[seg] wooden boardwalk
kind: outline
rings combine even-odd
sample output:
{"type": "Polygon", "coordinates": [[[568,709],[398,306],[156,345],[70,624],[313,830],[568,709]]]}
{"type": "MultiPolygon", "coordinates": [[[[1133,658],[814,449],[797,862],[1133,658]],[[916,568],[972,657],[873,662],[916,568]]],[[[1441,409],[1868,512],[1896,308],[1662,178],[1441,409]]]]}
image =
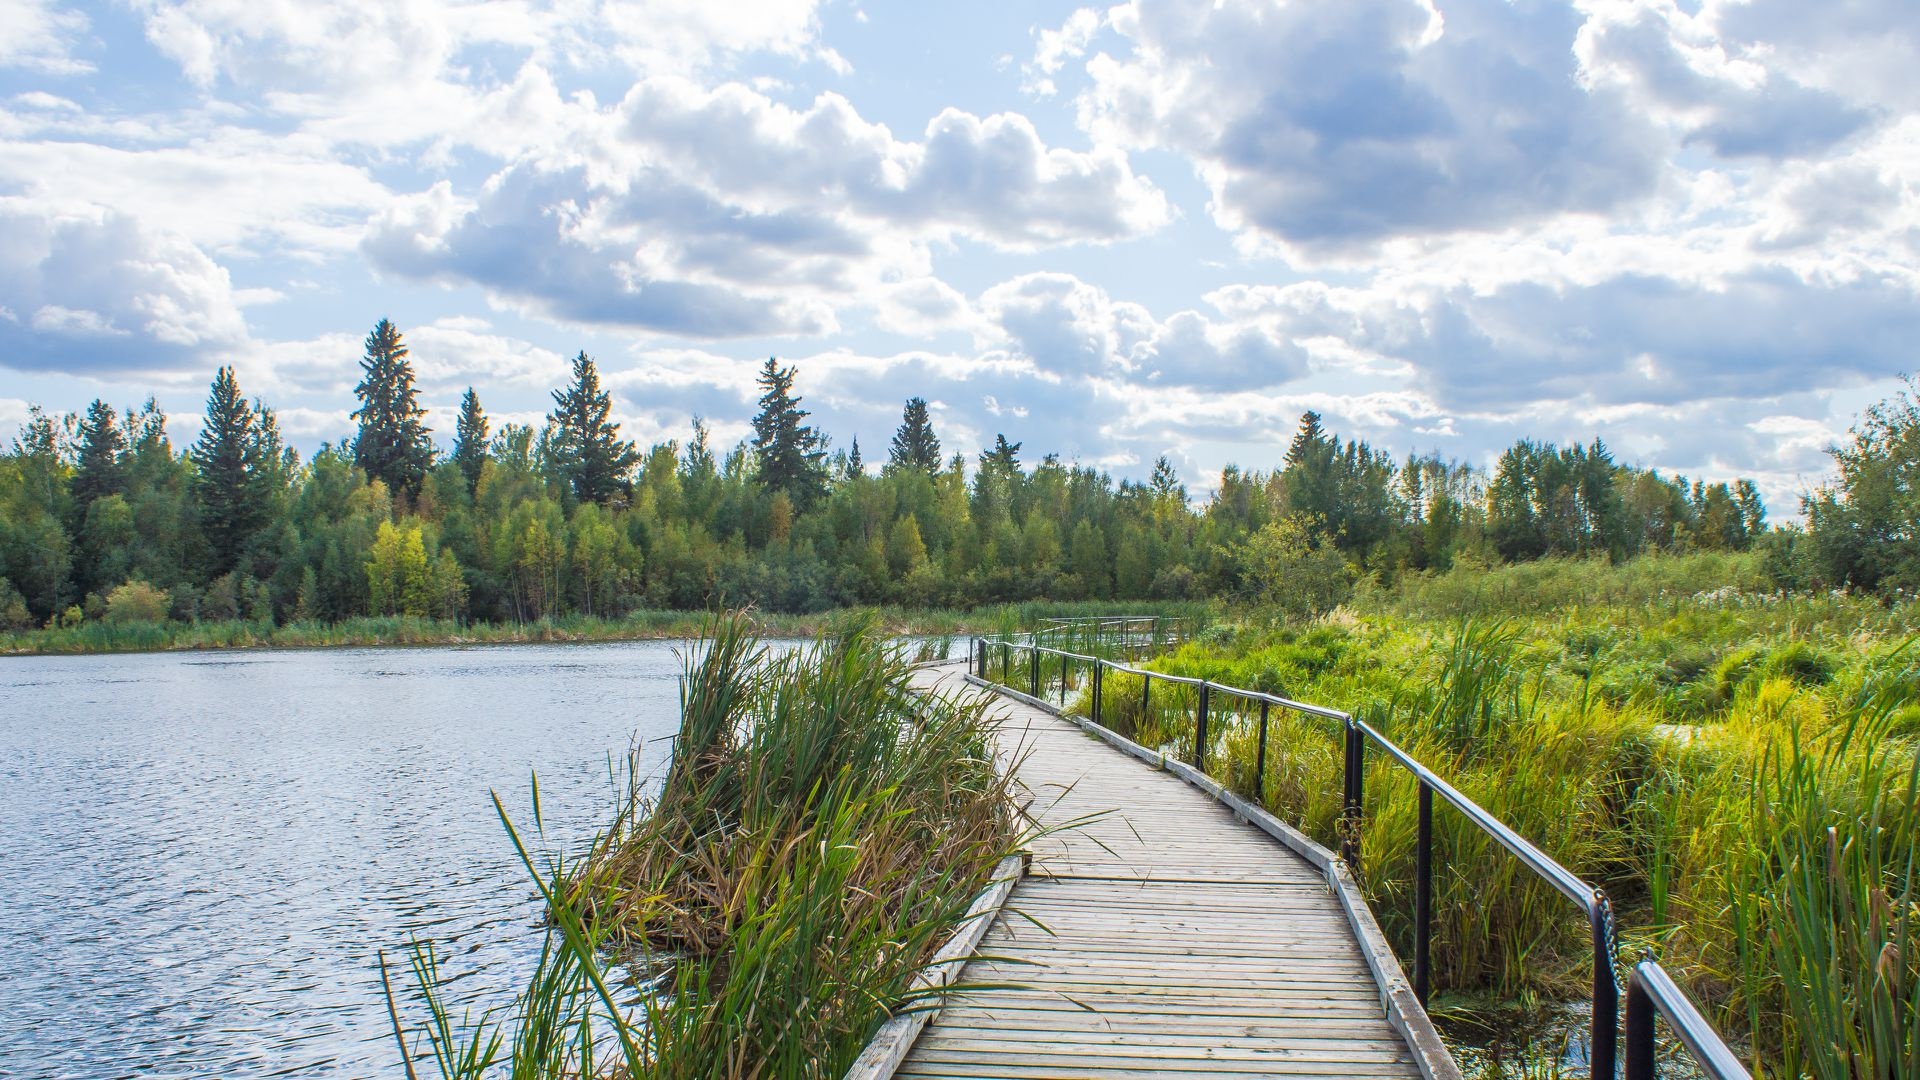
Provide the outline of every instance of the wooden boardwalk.
{"type": "MultiPolygon", "coordinates": [[[[1065,1078],[1275,1076],[1420,1077],[1419,1059],[1384,1014],[1382,992],[1324,873],[1205,793],[1032,705],[1002,699],[999,750],[1021,754],[1018,777],[1032,800],[1028,813],[1047,826],[1097,816],[1090,823],[1036,842],[1033,864],[959,978],[966,982],[1013,982],[1027,989],[956,994],[924,1030],[896,1074],[903,1077],[992,1077],[1065,1078]]],[[[922,670],[922,685],[951,692],[964,686],[958,668],[922,670]]]]}

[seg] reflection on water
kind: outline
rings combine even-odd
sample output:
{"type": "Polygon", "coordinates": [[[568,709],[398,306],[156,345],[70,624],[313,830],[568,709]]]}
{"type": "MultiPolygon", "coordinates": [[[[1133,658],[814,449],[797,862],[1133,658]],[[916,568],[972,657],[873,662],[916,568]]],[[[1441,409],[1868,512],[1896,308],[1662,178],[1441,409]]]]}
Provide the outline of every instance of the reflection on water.
{"type": "Polygon", "coordinates": [[[379,948],[401,962],[409,932],[440,941],[452,1000],[500,1001],[531,966],[540,943],[535,895],[493,812],[488,791],[497,788],[523,830],[531,827],[528,775],[537,769],[549,843],[578,843],[609,818],[626,749],[640,739],[642,773],[658,770],[676,724],[678,659],[670,643],[0,659],[0,1035],[0,1076],[385,1076],[396,1062],[375,963],[379,948]]]}

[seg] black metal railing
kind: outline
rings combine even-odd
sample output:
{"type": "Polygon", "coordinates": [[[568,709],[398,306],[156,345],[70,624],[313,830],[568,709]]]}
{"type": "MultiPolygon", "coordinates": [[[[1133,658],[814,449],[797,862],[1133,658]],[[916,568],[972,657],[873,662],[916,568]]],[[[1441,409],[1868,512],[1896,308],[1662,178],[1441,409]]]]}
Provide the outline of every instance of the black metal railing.
{"type": "Polygon", "coordinates": [[[1369,742],[1414,776],[1418,785],[1418,820],[1415,856],[1413,987],[1421,1004],[1427,1003],[1431,980],[1430,954],[1433,916],[1433,798],[1439,797],[1577,907],[1586,918],[1593,962],[1590,1067],[1594,1077],[1615,1077],[1620,1039],[1619,1003],[1624,988],[1629,994],[1628,1080],[1652,1077],[1652,1007],[1667,1017],[1687,1047],[1715,1079],[1747,1076],[1726,1044],[1658,965],[1646,959],[1634,968],[1632,984],[1622,987],[1616,963],[1617,944],[1612,906],[1606,893],[1568,870],[1367,723],[1345,712],[1262,692],[1148,670],[1098,656],[1074,653],[1035,643],[975,638],[969,644],[969,670],[982,679],[1015,688],[1015,653],[1027,652],[1026,691],[1031,698],[1043,699],[1042,656],[1059,658],[1059,698],[1065,707],[1072,664],[1085,664],[1090,672],[1090,720],[1103,728],[1103,683],[1107,673],[1139,677],[1141,718],[1150,715],[1154,682],[1196,688],[1191,766],[1204,774],[1215,694],[1259,705],[1254,793],[1260,806],[1266,806],[1268,726],[1274,707],[1338,724],[1344,741],[1342,811],[1337,830],[1342,861],[1357,871],[1362,856],[1366,755],[1369,742]],[[1646,1072],[1632,1071],[1643,1042],[1646,1072]],[[998,650],[1000,678],[993,679],[993,651],[998,650]],[[1636,993],[1652,1004],[1635,1009],[1636,993]]]}
{"type": "Polygon", "coordinates": [[[1027,642],[1077,654],[1085,653],[1107,657],[1118,655],[1140,657],[1184,640],[1191,635],[1195,621],[1189,618],[1154,615],[1115,615],[1045,619],[1043,627],[1022,636],[1027,642]]]}
{"type": "Polygon", "coordinates": [[[1664,1016],[1680,1042],[1687,1048],[1702,1075],[1711,1080],[1752,1080],[1747,1070],[1665,970],[1649,954],[1633,967],[1628,976],[1624,1051],[1626,1080],[1653,1080],[1657,1076],[1655,1030],[1657,1017],[1664,1016]]]}

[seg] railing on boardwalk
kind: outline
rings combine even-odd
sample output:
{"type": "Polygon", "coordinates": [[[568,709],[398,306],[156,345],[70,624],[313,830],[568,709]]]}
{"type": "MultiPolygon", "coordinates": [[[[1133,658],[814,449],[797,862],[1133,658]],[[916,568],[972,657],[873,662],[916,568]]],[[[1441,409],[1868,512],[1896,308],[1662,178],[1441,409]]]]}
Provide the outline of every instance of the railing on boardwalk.
{"type": "MultiPolygon", "coordinates": [[[[1043,656],[1058,660],[1060,697],[1064,707],[1072,665],[1081,664],[1089,670],[1092,723],[1103,726],[1103,682],[1114,675],[1140,679],[1141,716],[1147,716],[1156,682],[1197,689],[1193,715],[1192,765],[1206,772],[1209,716],[1216,695],[1258,705],[1254,795],[1265,806],[1269,717],[1274,708],[1323,719],[1339,727],[1344,739],[1343,812],[1339,828],[1341,858],[1357,870],[1362,852],[1366,752],[1369,743],[1418,780],[1418,821],[1415,856],[1413,985],[1423,1005],[1429,994],[1432,917],[1433,802],[1436,795],[1564,896],[1586,918],[1593,964],[1589,1062],[1593,1077],[1615,1077],[1620,1048],[1620,996],[1627,996],[1625,1054],[1627,1080],[1650,1080],[1654,1073],[1656,1014],[1663,1017],[1711,1080],[1750,1080],[1734,1054],[1659,964],[1648,957],[1635,964],[1623,986],[1616,963],[1617,943],[1612,907],[1607,894],[1558,863],[1364,721],[1342,711],[1266,693],[1147,670],[1098,655],[1074,652],[1040,643],[1051,635],[1070,636],[1072,626],[1097,620],[1075,620],[1027,636],[1028,641],[970,639],[968,670],[978,677],[1043,699],[1043,656]],[[1020,665],[1026,667],[1024,688],[1015,685],[1020,665]],[[1027,654],[1024,666],[1013,662],[1017,653],[1027,654]]],[[[1123,626],[1153,617],[1115,617],[1103,640],[1098,628],[1079,637],[1106,653],[1114,641],[1131,642],[1123,626]]],[[[1150,639],[1156,646],[1171,641],[1156,621],[1150,639]]],[[[1111,649],[1138,657],[1139,650],[1111,649]]]]}

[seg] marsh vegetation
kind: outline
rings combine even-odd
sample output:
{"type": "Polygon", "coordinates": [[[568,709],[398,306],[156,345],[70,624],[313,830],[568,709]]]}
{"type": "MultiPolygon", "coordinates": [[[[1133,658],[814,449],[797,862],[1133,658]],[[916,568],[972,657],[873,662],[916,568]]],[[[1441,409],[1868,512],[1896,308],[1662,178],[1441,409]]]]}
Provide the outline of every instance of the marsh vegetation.
{"type": "Polygon", "coordinates": [[[411,1055],[424,1053],[443,1077],[476,1077],[503,1070],[517,1077],[834,1077],[842,1074],[887,1015],[922,1005],[912,980],[956,927],[997,866],[1021,841],[1004,772],[993,765],[980,706],[910,690],[911,665],[865,621],[839,626],[806,649],[775,655],[763,648],[744,616],[717,621],[685,672],[681,727],[658,792],[637,785],[609,828],[573,859],[541,861],[503,810],[502,819],[553,918],[541,964],[518,999],[464,1023],[445,1002],[430,943],[415,946],[412,995],[399,991],[394,1027],[411,1055]],[[636,979],[623,986],[609,972],[616,957],[636,979]]]}
{"type": "MultiPolygon", "coordinates": [[[[1705,555],[1627,563],[1558,560],[1408,579],[1393,589],[1363,589],[1351,605],[1316,618],[1225,624],[1150,666],[1336,707],[1361,716],[1579,875],[1606,887],[1619,910],[1622,962],[1653,949],[1766,1075],[1850,1078],[1920,1075],[1920,847],[1920,651],[1912,644],[1915,604],[1765,590],[1766,575],[1753,556],[1705,555]]],[[[1564,1001],[1590,992],[1586,920],[1467,821],[1437,812],[1434,975],[1439,1013],[1500,1001],[1564,1001]]],[[[1362,877],[1384,926],[1410,956],[1416,783],[1376,754],[1367,769],[1362,877]]],[[[1265,785],[1267,806],[1331,845],[1341,809],[1341,738],[1326,721],[1274,711],[1265,785]]],[[[1136,681],[1108,679],[1102,717],[1135,739],[1191,753],[1193,703],[1170,684],[1143,713],[1136,681]]],[[[1244,794],[1257,791],[1254,717],[1215,713],[1209,768],[1244,794]]]]}

